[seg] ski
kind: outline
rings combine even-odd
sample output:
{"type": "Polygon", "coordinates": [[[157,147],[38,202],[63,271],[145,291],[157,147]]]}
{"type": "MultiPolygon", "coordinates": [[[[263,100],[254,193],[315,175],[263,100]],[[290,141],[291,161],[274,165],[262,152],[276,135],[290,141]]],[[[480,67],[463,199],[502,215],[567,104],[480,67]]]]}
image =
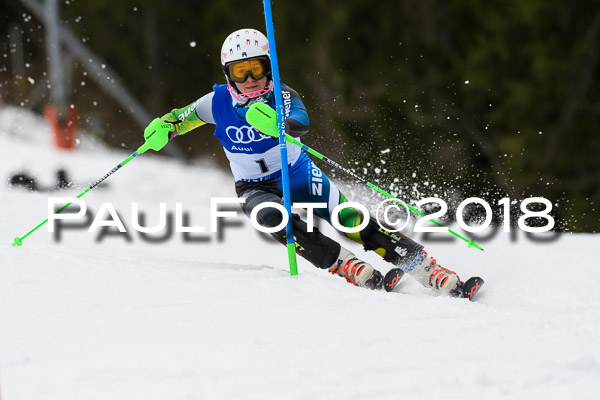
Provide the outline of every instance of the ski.
{"type": "Polygon", "coordinates": [[[399,268],[393,268],[387,272],[384,277],[383,286],[386,292],[392,292],[396,288],[405,272],[399,268]]]}
{"type": "Polygon", "coordinates": [[[472,302],[474,297],[484,283],[483,279],[479,277],[472,277],[464,282],[459,282],[456,289],[454,289],[452,293],[451,291],[451,295],[462,298],[467,298],[472,302]]]}

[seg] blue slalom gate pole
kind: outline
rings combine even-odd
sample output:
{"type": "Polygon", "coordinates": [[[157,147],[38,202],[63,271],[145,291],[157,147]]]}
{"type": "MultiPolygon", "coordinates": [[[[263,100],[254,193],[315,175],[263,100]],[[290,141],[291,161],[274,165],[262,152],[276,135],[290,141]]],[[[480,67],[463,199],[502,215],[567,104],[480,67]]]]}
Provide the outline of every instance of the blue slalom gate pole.
{"type": "Polygon", "coordinates": [[[294,276],[298,274],[292,222],[291,202],[288,167],[287,148],[285,132],[285,118],[283,100],[281,92],[281,85],[279,73],[272,14],[270,0],[263,0],[271,63],[271,67],[274,87],[275,102],[277,114],[277,122],[279,133],[279,142],[282,170],[282,178],[284,201],[284,206],[288,215],[288,222],[286,227],[287,247],[289,261],[290,275],[294,276]]]}

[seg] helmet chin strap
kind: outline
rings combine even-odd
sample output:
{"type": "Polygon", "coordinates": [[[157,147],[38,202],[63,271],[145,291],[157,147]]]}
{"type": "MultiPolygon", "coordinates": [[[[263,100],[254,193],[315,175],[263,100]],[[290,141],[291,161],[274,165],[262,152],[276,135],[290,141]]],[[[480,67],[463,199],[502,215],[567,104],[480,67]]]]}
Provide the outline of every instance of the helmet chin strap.
{"type": "Polygon", "coordinates": [[[247,93],[235,93],[238,91],[233,89],[230,83],[227,84],[227,89],[235,99],[242,100],[247,100],[262,96],[273,90],[274,85],[272,81],[271,81],[267,89],[261,89],[253,92],[247,93]]]}

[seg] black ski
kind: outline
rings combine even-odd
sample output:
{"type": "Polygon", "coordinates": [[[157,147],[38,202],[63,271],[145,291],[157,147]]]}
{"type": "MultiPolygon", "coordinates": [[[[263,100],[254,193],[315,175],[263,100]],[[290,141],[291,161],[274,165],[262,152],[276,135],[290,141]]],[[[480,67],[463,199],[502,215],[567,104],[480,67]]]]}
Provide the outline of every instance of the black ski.
{"type": "Polygon", "coordinates": [[[401,279],[405,272],[399,268],[393,268],[387,272],[384,279],[383,285],[386,292],[390,292],[394,290],[401,280],[401,279]]]}
{"type": "Polygon", "coordinates": [[[472,301],[474,297],[484,283],[483,279],[479,277],[471,277],[463,283],[459,283],[455,293],[457,297],[467,298],[472,301]]]}

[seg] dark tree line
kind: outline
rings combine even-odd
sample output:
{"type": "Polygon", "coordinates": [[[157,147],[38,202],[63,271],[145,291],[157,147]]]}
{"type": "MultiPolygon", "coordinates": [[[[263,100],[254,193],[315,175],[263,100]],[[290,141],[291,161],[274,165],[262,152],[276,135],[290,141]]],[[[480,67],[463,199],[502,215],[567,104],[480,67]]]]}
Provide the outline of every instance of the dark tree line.
{"type": "MultiPolygon", "coordinates": [[[[600,120],[600,1],[565,2],[554,0],[505,1],[441,0],[367,2],[355,0],[306,0],[302,2],[273,1],[273,10],[282,81],[300,91],[311,116],[311,132],[306,142],[408,200],[427,195],[459,200],[472,196],[485,198],[492,206],[503,197],[518,199],[543,195],[554,203],[560,230],[600,231],[600,140],[597,133],[600,120]]],[[[172,108],[185,106],[224,81],[218,58],[222,41],[233,30],[248,26],[264,30],[263,2],[207,1],[123,1],[115,2],[71,0],[61,3],[62,22],[78,34],[93,51],[103,57],[150,112],[158,116],[172,108]]],[[[75,64],[71,75],[72,99],[81,109],[82,124],[104,131],[106,142],[133,148],[140,144],[141,128],[87,78],[82,66],[75,64]]],[[[3,0],[0,22],[3,54],[10,53],[9,32],[15,24],[23,31],[29,75],[36,80],[44,79],[45,55],[41,23],[30,17],[19,0],[3,0]]],[[[186,152],[214,157],[215,162],[224,163],[210,127],[200,127],[197,133],[184,136],[177,142],[186,152]]],[[[27,104],[27,85],[14,78],[5,55],[0,92],[4,103],[27,104]]]]}

